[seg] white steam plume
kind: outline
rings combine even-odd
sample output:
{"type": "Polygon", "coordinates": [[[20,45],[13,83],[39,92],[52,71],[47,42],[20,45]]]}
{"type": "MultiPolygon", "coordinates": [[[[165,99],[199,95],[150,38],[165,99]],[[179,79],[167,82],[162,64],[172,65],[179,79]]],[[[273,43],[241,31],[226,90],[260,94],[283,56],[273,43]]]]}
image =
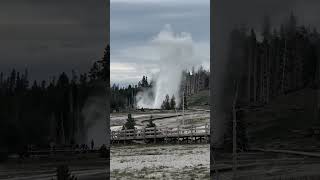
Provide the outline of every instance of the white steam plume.
{"type": "Polygon", "coordinates": [[[107,124],[106,119],[107,115],[106,110],[106,101],[105,96],[101,95],[97,95],[93,96],[90,96],[87,100],[82,110],[82,114],[84,118],[84,133],[84,138],[81,142],[89,145],[92,139],[96,148],[98,148],[103,144],[108,144],[107,139],[107,124]]]}
{"type": "Polygon", "coordinates": [[[159,71],[156,78],[154,77],[155,83],[151,93],[147,91],[140,93],[136,96],[137,104],[138,107],[153,108],[160,108],[163,100],[167,94],[171,97],[173,95],[175,96],[177,106],[180,102],[179,94],[182,78],[182,73],[184,69],[188,69],[193,65],[195,65],[194,48],[194,43],[190,34],[185,32],[179,33],[174,33],[170,25],[166,25],[162,31],[151,41],[152,46],[154,46],[159,54],[158,53],[159,59],[158,63],[159,71]],[[149,95],[153,93],[153,96],[149,95]]]}

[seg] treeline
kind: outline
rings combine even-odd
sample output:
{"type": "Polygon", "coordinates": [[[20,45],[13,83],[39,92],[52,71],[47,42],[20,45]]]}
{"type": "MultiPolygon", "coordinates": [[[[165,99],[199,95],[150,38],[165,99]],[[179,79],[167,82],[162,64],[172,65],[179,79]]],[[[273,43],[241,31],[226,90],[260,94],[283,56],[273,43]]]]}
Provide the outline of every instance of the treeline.
{"type": "Polygon", "coordinates": [[[14,70],[7,76],[1,73],[0,78],[0,130],[1,148],[7,148],[7,151],[11,152],[24,151],[26,144],[33,144],[39,146],[47,147],[51,141],[61,144],[65,144],[80,143],[76,141],[84,138],[85,132],[84,118],[82,113],[81,113],[87,99],[93,91],[97,91],[98,86],[108,78],[108,62],[110,58],[110,47],[107,45],[102,59],[95,62],[89,72],[78,75],[73,71],[70,78],[64,71],[57,78],[53,78],[49,81],[34,82],[30,83],[27,70],[22,73],[14,70]]]}
{"type": "Polygon", "coordinates": [[[189,96],[197,93],[202,90],[207,90],[211,87],[208,86],[210,85],[209,81],[210,75],[210,71],[205,70],[201,65],[196,71],[193,67],[191,71],[185,71],[183,72],[185,79],[186,80],[182,83],[184,86],[184,90],[186,95],[189,96]]]}
{"type": "Polygon", "coordinates": [[[164,110],[171,110],[180,109],[180,110],[184,108],[185,109],[187,109],[188,108],[187,95],[183,93],[181,93],[180,96],[181,101],[179,105],[176,103],[176,99],[174,95],[172,95],[171,99],[170,96],[167,94],[161,105],[161,109],[164,110]]]}
{"type": "MultiPolygon", "coordinates": [[[[265,17],[262,24],[262,31],[259,35],[256,30],[245,27],[236,28],[231,32],[228,51],[229,67],[234,70],[228,74],[230,76],[224,81],[236,80],[236,83],[230,83],[230,89],[235,89],[234,84],[238,84],[238,98],[235,105],[237,108],[249,106],[262,106],[269,103],[273,99],[291,92],[297,91],[306,88],[318,88],[319,84],[320,37],[319,31],[302,25],[298,25],[297,18],[292,14],[281,24],[279,28],[272,28],[269,17],[265,17]],[[236,69],[231,67],[237,67],[236,69]]],[[[238,110],[236,114],[237,125],[237,144],[240,149],[245,150],[248,148],[248,141],[246,129],[244,110],[238,110]]],[[[225,135],[225,147],[232,151],[232,112],[230,112],[227,131],[225,135]]],[[[224,98],[231,95],[224,94],[224,98]]]]}
{"type": "Polygon", "coordinates": [[[137,94],[137,93],[145,90],[150,89],[153,87],[153,81],[149,82],[147,76],[143,76],[141,80],[139,81],[137,85],[129,85],[126,87],[119,87],[119,85],[113,84],[111,88],[111,103],[110,101],[111,108],[111,112],[115,111],[119,111],[125,109],[131,109],[135,108],[135,103],[136,105],[135,98],[137,94]]]}
{"type": "MultiPolygon", "coordinates": [[[[135,98],[138,93],[143,91],[147,91],[150,98],[154,97],[151,90],[153,86],[154,82],[152,81],[148,81],[148,76],[143,76],[141,80],[135,85],[129,85],[126,87],[119,87],[119,85],[113,84],[111,88],[111,111],[118,111],[126,109],[131,109],[135,108],[136,103],[135,98]]],[[[202,65],[200,68],[196,70],[192,67],[192,71],[183,71],[183,79],[180,90],[181,90],[180,96],[183,97],[182,91],[185,90],[184,97],[186,102],[186,97],[197,93],[202,90],[209,89],[209,80],[210,72],[203,69],[202,65]]],[[[164,97],[164,101],[163,104],[162,109],[174,109],[171,105],[167,105],[174,102],[176,107],[176,97],[172,97],[170,98],[164,97]]],[[[171,94],[166,96],[172,96],[171,94]]],[[[183,108],[180,105],[179,108],[183,108]]],[[[186,103],[185,106],[186,108],[186,103]]]]}
{"type": "Polygon", "coordinates": [[[279,29],[272,29],[270,20],[266,16],[263,22],[263,30],[261,34],[262,39],[258,40],[256,31],[253,29],[249,30],[245,27],[237,28],[232,31],[230,37],[229,57],[230,61],[230,66],[236,66],[243,70],[237,74],[240,86],[239,97],[239,103],[245,105],[262,104],[266,104],[274,97],[307,87],[315,87],[319,81],[318,71],[319,59],[320,36],[316,29],[304,26],[299,26],[295,17],[292,13],[291,16],[281,25],[279,29]]]}
{"type": "Polygon", "coordinates": [[[176,104],[175,97],[173,94],[170,100],[170,98],[168,94],[167,94],[161,106],[161,109],[170,110],[174,109],[176,108],[176,104]]]}

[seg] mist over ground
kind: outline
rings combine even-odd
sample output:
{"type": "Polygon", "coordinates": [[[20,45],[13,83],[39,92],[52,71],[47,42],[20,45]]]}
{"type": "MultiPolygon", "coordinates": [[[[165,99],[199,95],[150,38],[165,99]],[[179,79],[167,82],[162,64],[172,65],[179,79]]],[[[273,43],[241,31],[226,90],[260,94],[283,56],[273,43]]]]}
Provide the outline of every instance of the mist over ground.
{"type": "Polygon", "coordinates": [[[85,105],[81,112],[84,118],[84,130],[82,138],[82,142],[86,144],[90,144],[92,139],[94,142],[95,147],[101,147],[101,145],[106,144],[104,145],[109,145],[109,138],[107,135],[108,126],[109,124],[106,119],[108,118],[107,109],[108,108],[107,103],[107,98],[105,94],[106,92],[104,88],[102,87],[106,85],[102,83],[95,85],[97,86],[95,91],[91,93],[89,97],[86,101],[85,105]]]}

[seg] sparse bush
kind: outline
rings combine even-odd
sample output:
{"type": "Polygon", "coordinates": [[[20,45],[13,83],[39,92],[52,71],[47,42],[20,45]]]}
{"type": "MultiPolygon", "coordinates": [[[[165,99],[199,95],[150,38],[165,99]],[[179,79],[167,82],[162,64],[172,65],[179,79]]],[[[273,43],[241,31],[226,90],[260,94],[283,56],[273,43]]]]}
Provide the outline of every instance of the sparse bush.
{"type": "MultiPolygon", "coordinates": [[[[237,111],[236,116],[237,124],[236,128],[237,140],[237,150],[243,151],[247,151],[249,147],[248,148],[248,144],[247,129],[246,128],[247,126],[244,119],[244,112],[242,111],[237,111]]],[[[231,112],[230,114],[228,124],[228,130],[226,134],[225,133],[224,147],[226,150],[231,152],[232,151],[233,141],[233,118],[231,112]]]]}
{"type": "Polygon", "coordinates": [[[176,102],[175,97],[173,94],[171,100],[169,96],[168,93],[165,97],[164,101],[162,102],[161,109],[168,110],[175,109],[176,107],[176,102]]]}
{"type": "Polygon", "coordinates": [[[3,162],[7,160],[8,156],[8,151],[4,148],[0,148],[0,162],[3,162]]]}
{"type": "Polygon", "coordinates": [[[107,148],[104,143],[99,150],[100,156],[100,157],[105,158],[109,158],[110,156],[110,150],[108,149],[107,148]]]}
{"type": "Polygon", "coordinates": [[[58,165],[57,172],[57,180],[77,180],[77,178],[69,172],[69,169],[67,165],[60,165],[59,167],[58,165]]]}
{"type": "Polygon", "coordinates": [[[175,109],[176,105],[175,96],[173,95],[170,101],[170,107],[171,109],[175,109]]]}
{"type": "Polygon", "coordinates": [[[163,102],[161,106],[161,109],[168,110],[172,109],[171,108],[170,103],[170,98],[168,94],[167,94],[164,101],[163,102]]]}
{"type": "Polygon", "coordinates": [[[136,124],[134,118],[133,119],[131,114],[128,114],[128,118],[126,123],[125,124],[122,129],[124,130],[125,129],[134,129],[136,124]]]}
{"type": "Polygon", "coordinates": [[[147,128],[154,127],[156,126],[154,122],[153,124],[152,116],[150,116],[149,123],[148,125],[147,123],[147,128]]]}

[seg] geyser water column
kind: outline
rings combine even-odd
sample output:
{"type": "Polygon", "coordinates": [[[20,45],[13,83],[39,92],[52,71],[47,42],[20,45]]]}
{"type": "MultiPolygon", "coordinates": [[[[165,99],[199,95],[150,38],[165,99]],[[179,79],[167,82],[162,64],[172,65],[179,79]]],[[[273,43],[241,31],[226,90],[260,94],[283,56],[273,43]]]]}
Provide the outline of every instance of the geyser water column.
{"type": "MultiPolygon", "coordinates": [[[[153,39],[151,43],[158,53],[159,59],[158,63],[159,71],[155,80],[155,85],[152,90],[154,95],[153,103],[152,108],[160,108],[162,103],[164,99],[167,94],[170,96],[175,95],[177,106],[180,102],[179,94],[182,77],[182,71],[189,68],[195,64],[194,51],[194,44],[191,35],[188,33],[183,32],[181,33],[174,33],[170,25],[166,25],[161,32],[155,37],[153,39]]],[[[138,105],[143,106],[142,102],[151,102],[145,99],[150,97],[148,96],[142,96],[138,101],[138,105]]]]}

